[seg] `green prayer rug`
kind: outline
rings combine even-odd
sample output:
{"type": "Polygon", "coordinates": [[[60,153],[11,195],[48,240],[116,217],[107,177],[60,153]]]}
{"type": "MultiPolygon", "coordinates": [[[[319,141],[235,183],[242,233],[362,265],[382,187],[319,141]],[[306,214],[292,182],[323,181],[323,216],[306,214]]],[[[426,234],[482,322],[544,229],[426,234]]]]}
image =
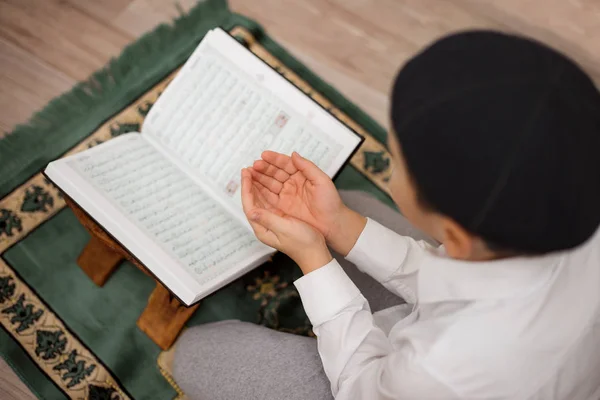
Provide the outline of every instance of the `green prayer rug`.
{"type": "MultiPolygon", "coordinates": [[[[126,48],[120,56],[67,93],[53,100],[27,124],[19,126],[0,141],[0,340],[0,354],[38,397],[45,399],[171,399],[183,396],[170,376],[168,364],[169,352],[162,352],[135,324],[154,287],[154,280],[126,262],[112,275],[104,287],[96,287],[77,265],[76,260],[90,236],[66,206],[59,192],[40,173],[51,160],[98,144],[129,131],[138,131],[149,109],[208,30],[220,26],[229,31],[281,74],[366,138],[365,142],[336,180],[338,188],[368,191],[386,203],[392,204],[385,190],[390,171],[390,158],[384,146],[385,131],[364,113],[300,63],[273,40],[253,21],[229,11],[224,0],[206,0],[170,25],[161,25],[126,48]]],[[[228,319],[248,321],[291,333],[311,335],[311,328],[292,282],[302,274],[285,255],[277,254],[271,261],[203,300],[187,326],[228,319]]]]}

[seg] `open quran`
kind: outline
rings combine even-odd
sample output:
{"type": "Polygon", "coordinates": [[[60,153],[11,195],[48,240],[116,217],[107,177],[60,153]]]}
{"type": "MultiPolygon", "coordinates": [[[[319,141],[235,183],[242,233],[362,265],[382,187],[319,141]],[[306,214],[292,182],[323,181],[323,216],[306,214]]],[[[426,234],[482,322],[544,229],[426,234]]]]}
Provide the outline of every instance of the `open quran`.
{"type": "Polygon", "coordinates": [[[289,154],[294,151],[311,160],[332,177],[341,169],[361,143],[362,138],[330,114],[223,30],[215,29],[208,33],[171,83],[150,110],[139,133],[128,133],[85,151],[51,162],[44,173],[66,194],[185,304],[191,305],[267,260],[275,251],[256,240],[242,210],[240,192],[240,170],[250,165],[267,149],[289,154]]]}

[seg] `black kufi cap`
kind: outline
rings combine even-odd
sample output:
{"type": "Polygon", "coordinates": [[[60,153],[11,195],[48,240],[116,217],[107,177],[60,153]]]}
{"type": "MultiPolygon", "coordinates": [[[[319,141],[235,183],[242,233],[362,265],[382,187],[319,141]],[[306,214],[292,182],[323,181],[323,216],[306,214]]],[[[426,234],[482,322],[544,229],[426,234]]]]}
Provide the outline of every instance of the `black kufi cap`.
{"type": "Polygon", "coordinates": [[[409,61],[398,74],[393,88],[391,114],[393,125],[409,170],[422,194],[435,209],[452,218],[468,230],[495,244],[519,251],[542,252],[572,248],[586,241],[596,230],[600,222],[600,94],[587,74],[569,58],[538,42],[520,37],[488,31],[470,31],[448,36],[436,42],[409,61]]]}

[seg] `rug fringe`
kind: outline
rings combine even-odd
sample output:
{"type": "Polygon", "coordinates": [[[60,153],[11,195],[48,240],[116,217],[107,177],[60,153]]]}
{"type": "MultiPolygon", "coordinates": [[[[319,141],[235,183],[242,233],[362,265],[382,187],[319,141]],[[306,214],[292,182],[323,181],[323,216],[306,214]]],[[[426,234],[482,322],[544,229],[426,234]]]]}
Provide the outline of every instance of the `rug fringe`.
{"type": "Polygon", "coordinates": [[[312,86],[320,88],[320,92],[345,113],[355,115],[355,121],[381,142],[385,143],[386,131],[366,114],[332,87],[315,75],[297,59],[266,35],[259,24],[243,16],[230,12],[226,0],[205,0],[198,3],[189,13],[181,15],[170,25],[162,24],[125,48],[121,55],[113,59],[103,68],[91,75],[86,81],[78,83],[69,91],[51,101],[41,110],[34,114],[28,123],[19,125],[4,137],[0,136],[0,198],[5,196],[51,161],[62,155],[76,143],[82,140],[118,111],[124,108],[182,64],[193,51],[206,32],[217,26],[229,29],[236,25],[246,27],[268,51],[277,50],[281,61],[312,86]]]}
{"type": "MultiPolygon", "coordinates": [[[[2,171],[0,175],[0,198],[12,189],[13,175],[31,163],[32,150],[37,157],[36,161],[43,157],[49,161],[59,156],[76,140],[80,140],[96,129],[103,121],[124,107],[182,63],[194,49],[207,31],[216,26],[232,24],[228,21],[235,15],[229,11],[226,0],[206,0],[201,2],[186,14],[182,14],[170,24],[163,24],[142,36],[135,42],[127,46],[119,56],[110,60],[108,64],[94,73],[86,80],[77,84],[69,91],[52,100],[41,110],[35,113],[27,123],[18,125],[10,132],[0,136],[0,160],[2,171]]],[[[40,169],[38,164],[31,172],[40,169]]]]}

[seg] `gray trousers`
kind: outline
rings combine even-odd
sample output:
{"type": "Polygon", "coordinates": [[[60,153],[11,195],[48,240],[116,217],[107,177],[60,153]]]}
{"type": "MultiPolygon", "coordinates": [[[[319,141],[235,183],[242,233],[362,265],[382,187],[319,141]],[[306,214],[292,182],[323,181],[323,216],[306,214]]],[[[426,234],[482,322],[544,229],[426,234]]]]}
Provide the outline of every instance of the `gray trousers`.
{"type": "MultiPolygon", "coordinates": [[[[332,399],[330,384],[324,373],[315,339],[276,331],[250,323],[237,321],[223,321],[194,327],[185,331],[176,343],[174,367],[174,377],[177,383],[191,400],[319,400],[332,399]]],[[[432,239],[414,228],[403,216],[364,192],[341,192],[342,198],[347,206],[401,234],[433,243],[432,239]]],[[[373,312],[403,303],[402,299],[391,293],[376,281],[339,256],[335,256],[342,266],[367,299],[373,312]]]]}

